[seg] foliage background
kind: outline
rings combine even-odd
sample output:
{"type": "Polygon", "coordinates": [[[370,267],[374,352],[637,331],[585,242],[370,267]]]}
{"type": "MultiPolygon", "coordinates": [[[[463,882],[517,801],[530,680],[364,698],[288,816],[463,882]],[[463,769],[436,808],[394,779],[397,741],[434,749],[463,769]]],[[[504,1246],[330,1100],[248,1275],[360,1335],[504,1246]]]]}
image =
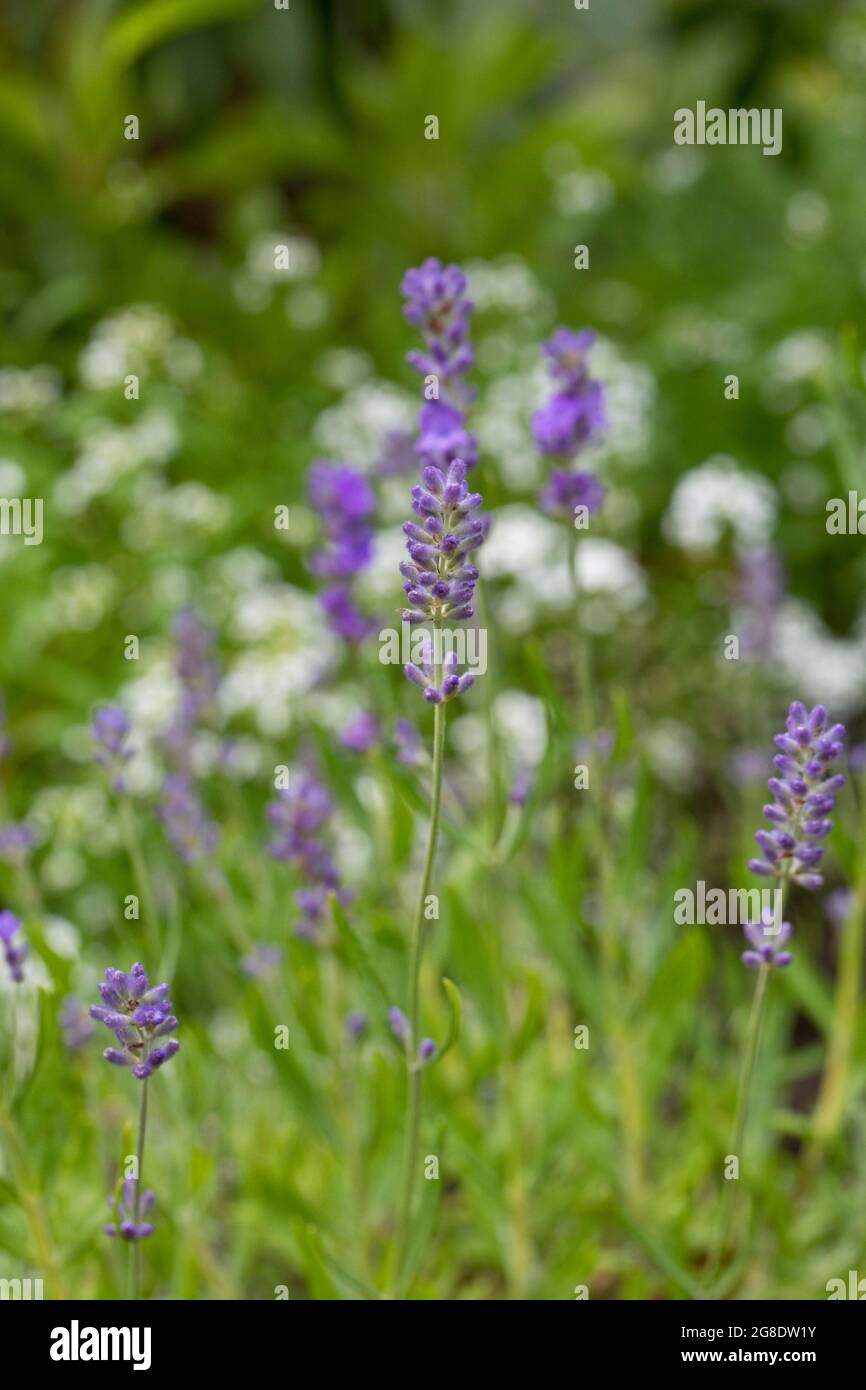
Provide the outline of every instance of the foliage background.
{"type": "MultiPolygon", "coordinates": [[[[407,918],[424,815],[423,774],[398,764],[389,732],[366,760],[346,752],[336,734],[358,706],[430,729],[412,690],[370,650],[347,662],[321,629],[306,564],[317,530],[304,501],[308,463],[339,448],[372,465],[384,426],[413,407],[398,286],[404,269],[431,254],[468,264],[476,311],[482,492],[512,527],[488,575],[493,667],[449,735],[453,804],[439,857],[443,910],[426,987],[431,1032],[446,1029],[436,971],[458,982],[466,1009],[462,1040],[428,1082],[424,1147],[443,1163],[419,1221],[413,1297],[566,1299],[584,1282],[593,1298],[692,1297],[707,1266],[750,987],[728,931],[673,927],[672,891],[697,880],[740,885],[759,813],[770,739],[791,696],[823,700],[861,736],[866,672],[862,538],[827,535],[825,501],[862,485],[866,11],[858,4],[595,1],[584,14],[564,4],[293,3],[286,13],[261,0],[7,1],[1,20],[0,494],[46,498],[45,544],[0,538],[3,621],[0,673],[14,749],[2,768],[8,816],[39,828],[31,876],[0,864],[2,904],[26,913],[34,958],[27,987],[2,992],[6,1092],[0,1222],[4,1274],[45,1273],[51,1293],[110,1299],[124,1288],[121,1255],[100,1230],[135,1099],[130,1081],[101,1064],[96,1043],[73,1058],[62,1047],[55,1017],[66,992],[90,1001],[105,964],[127,967],[141,947],[117,906],[132,888],[116,811],[92,764],[86,722],[95,703],[120,695],[135,716],[142,758],[133,800],[162,905],[183,1052],[155,1083],[148,1171],[160,1215],[146,1258],[149,1293],[177,1298],[364,1297],[384,1286],[400,1152],[403,1078],[377,990],[401,1002],[407,918]],[[558,322],[598,328],[614,426],[596,461],[611,489],[602,532],[616,547],[612,578],[586,599],[605,722],[617,734],[604,777],[621,921],[615,1012],[638,1071],[639,1183],[623,1161],[621,1098],[598,940],[597,880],[576,792],[568,598],[556,597],[560,539],[531,528],[540,473],[527,428],[539,389],[538,344],[558,322]],[[201,771],[234,907],[172,861],[152,808],[158,781],[157,734],[171,707],[171,615],[191,602],[217,630],[227,680],[201,771]],[[326,957],[293,937],[292,877],[266,857],[263,813],[274,765],[314,751],[333,788],[356,933],[326,957]],[[767,660],[725,664],[721,639],[737,629],[740,541],[755,519],[783,561],[788,592],[767,660]],[[677,149],[672,111],[697,102],[783,108],[784,154],[766,159],[757,148],[677,149]],[[664,524],[677,483],[715,454],[738,461],[727,517],[706,545],[687,544],[689,525],[664,524]],[[533,762],[535,787],[504,862],[491,866],[511,777],[533,762]],[[285,964],[262,982],[239,973],[239,940],[283,943],[285,964]],[[152,338],[136,346],[110,317],[141,303],[162,311],[152,338]],[[142,400],[129,403],[109,365],[119,343],[142,375],[142,400]],[[341,1018],[366,1007],[371,1033],[359,1048],[342,1038],[341,1018]],[[269,247],[291,239],[289,278],[268,273],[269,247]],[[126,633],[140,635],[143,657],[133,676],[122,652],[126,633]],[[241,751],[228,773],[212,750],[229,733],[241,751]],[[293,1029],[288,1054],[270,1046],[275,1021],[293,1029]],[[574,1026],[592,1028],[589,1053],[573,1050],[574,1026]],[[591,246],[590,271],[574,271],[575,244],[591,246]],[[292,508],[287,535],[272,526],[278,504],[292,508]],[[139,115],[140,140],[122,138],[127,114],[139,115]],[[723,395],[727,373],[739,375],[740,400],[723,395]],[[422,136],[429,113],[440,119],[438,142],[422,136]],[[484,712],[498,732],[487,760],[484,712]]],[[[731,1260],[730,1294],[820,1299],[827,1280],[864,1265],[864,1035],[859,1011],[844,1115],[817,1155],[808,1135],[840,979],[839,931],[863,932],[857,763],[829,855],[828,890],[855,885],[844,930],[819,898],[796,901],[797,962],[774,986],[754,1108],[748,1234],[731,1260]]],[[[400,602],[393,544],[384,542],[369,602],[387,616],[400,602]]],[[[383,487],[383,538],[401,518],[403,484],[383,487]]]]}

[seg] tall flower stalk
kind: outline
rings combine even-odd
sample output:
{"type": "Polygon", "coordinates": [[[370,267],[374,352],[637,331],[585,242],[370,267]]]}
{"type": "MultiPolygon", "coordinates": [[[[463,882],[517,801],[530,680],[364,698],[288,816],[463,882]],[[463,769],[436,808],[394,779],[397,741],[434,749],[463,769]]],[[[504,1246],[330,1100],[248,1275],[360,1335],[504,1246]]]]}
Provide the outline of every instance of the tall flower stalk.
{"type": "Polygon", "coordinates": [[[142,1189],[148,1106],[148,1083],[151,1076],[178,1052],[180,1044],[171,1035],[178,1026],[168,994],[169,986],[165,983],[151,987],[143,966],[137,962],[128,973],[108,968],[98,987],[103,1004],[91,1006],[89,1015],[114,1033],[118,1045],[104,1049],[104,1057],[111,1065],[131,1067],[133,1077],[141,1082],[135,1174],[125,1178],[109,1202],[115,1219],[104,1227],[105,1234],[112,1237],[119,1236],[131,1244],[129,1279],[129,1299],[139,1298],[141,1279],[140,1242],[154,1234],[154,1224],[142,1218],[150,1214],[153,1204],[153,1194],[142,1189]]]}
{"type": "Polygon", "coordinates": [[[474,685],[473,673],[459,671],[456,651],[446,648],[447,624],[461,623],[475,617],[474,590],[480,573],[470,559],[487,535],[488,519],[481,514],[482,495],[468,490],[466,472],[477,460],[477,443],[466,429],[465,412],[472,395],[463,378],[473,361],[467,326],[473,307],[466,295],[466,278],[460,270],[431,259],[404,276],[405,316],[422,334],[426,349],[409,353],[409,362],[425,379],[425,403],[420,412],[417,450],[422,467],[422,482],[411,490],[414,519],[404,524],[408,557],[400,566],[408,605],[402,612],[403,621],[411,625],[429,624],[417,660],[404,666],[404,673],[434,708],[434,719],[429,826],[408,953],[408,1017],[393,1009],[391,1027],[404,1046],[408,1074],[404,1167],[398,1236],[397,1282],[403,1277],[411,1232],[421,1124],[423,1070],[436,1051],[432,1040],[422,1038],[421,991],[425,911],[431,887],[440,829],[445,746],[446,706],[474,685]]]}
{"type": "MultiPolygon", "coordinates": [[[[758,830],[755,837],[763,855],[749,861],[749,868],[758,875],[776,880],[781,894],[780,905],[782,911],[792,883],[811,892],[823,887],[823,875],[818,871],[825,851],[822,843],[833,829],[829,816],[845,778],[833,768],[844,750],[845,728],[840,724],[830,725],[826,709],[821,704],[808,711],[801,701],[791,703],[785,729],[773,739],[778,750],[773,761],[779,775],[769,779],[768,786],[774,799],[762,809],[771,828],[758,830]]],[[[748,948],[741,954],[744,965],[758,972],[743,1044],[730,1155],[742,1159],[770,980],[775,969],[788,967],[793,956],[786,947],[792,931],[790,923],[781,919],[781,911],[765,913],[759,922],[745,925],[748,948]]],[[[733,1213],[731,1178],[724,1193],[720,1226],[712,1268],[715,1275],[723,1259],[733,1213]]]]}

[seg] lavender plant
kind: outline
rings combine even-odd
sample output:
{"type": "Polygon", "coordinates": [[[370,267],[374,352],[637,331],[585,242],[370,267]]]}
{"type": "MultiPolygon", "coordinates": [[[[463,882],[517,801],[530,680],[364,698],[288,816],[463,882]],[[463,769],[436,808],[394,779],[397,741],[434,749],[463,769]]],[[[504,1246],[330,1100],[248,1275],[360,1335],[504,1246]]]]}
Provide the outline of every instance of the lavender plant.
{"type": "Polygon", "coordinates": [[[118,1045],[106,1048],[103,1055],[111,1065],[131,1068],[132,1075],[141,1083],[135,1175],[127,1178],[114,1198],[115,1222],[105,1228],[107,1235],[119,1234],[133,1245],[134,1253],[130,1260],[130,1299],[138,1298],[140,1288],[140,1259],[138,1243],[153,1233],[153,1224],[142,1220],[153,1204],[153,1193],[141,1191],[146,1137],[149,1078],[179,1052],[180,1043],[172,1035],[179,1023],[173,1012],[167,982],[151,987],[143,964],[135,963],[128,974],[108,967],[105,972],[105,980],[97,985],[103,1003],[89,1007],[90,1017],[108,1028],[114,1035],[118,1045]]]}
{"type": "MultiPolygon", "coordinates": [[[[823,878],[818,869],[824,854],[823,840],[831,833],[836,794],[845,784],[845,776],[834,769],[844,749],[846,730],[841,724],[830,725],[826,708],[818,704],[810,712],[801,701],[794,701],[789,708],[785,729],[775,736],[774,766],[780,774],[767,781],[774,800],[762,808],[772,830],[759,829],[755,835],[763,856],[749,861],[749,869],[760,876],[773,878],[780,888],[782,910],[791,884],[812,892],[823,887],[823,878]]],[[[758,971],[745,1035],[739,1076],[735,1119],[730,1153],[740,1160],[746,1135],[751,1093],[762,1032],[768,987],[772,973],[789,965],[793,957],[787,946],[792,933],[792,925],[777,912],[766,911],[759,922],[747,924],[744,929],[749,946],[741,955],[744,965],[758,971]]],[[[730,1186],[726,1186],[714,1270],[722,1260],[731,1220],[730,1186]]]]}

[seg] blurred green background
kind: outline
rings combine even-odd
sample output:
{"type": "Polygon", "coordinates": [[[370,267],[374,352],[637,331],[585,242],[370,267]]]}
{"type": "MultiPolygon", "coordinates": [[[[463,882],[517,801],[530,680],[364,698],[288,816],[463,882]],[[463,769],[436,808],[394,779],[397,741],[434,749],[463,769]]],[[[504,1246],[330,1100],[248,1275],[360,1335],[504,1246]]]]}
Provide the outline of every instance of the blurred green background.
{"type": "MultiPolygon", "coordinates": [[[[415,340],[399,309],[402,272],[431,254],[467,267],[473,299],[481,491],[499,519],[484,559],[493,648],[490,688],[456,717],[449,747],[458,805],[443,848],[449,907],[432,954],[466,995],[465,1039],[429,1085],[429,1133],[449,1156],[438,1207],[420,1224],[417,1297],[568,1298],[585,1282],[595,1298],[693,1295],[706,1265],[748,991],[731,936],[672,927],[672,889],[696,881],[742,884],[776,730],[791,697],[823,701],[862,738],[866,665],[863,539],[826,532],[826,500],[864,489],[866,9],[862,4],[683,0],[440,3],[235,0],[6,0],[0,20],[0,495],[45,499],[44,544],[0,536],[0,677],[14,749],[2,768],[7,821],[27,819],[40,834],[28,889],[16,864],[0,864],[2,905],[25,910],[42,973],[4,1017],[18,1028],[0,1238],[11,1272],[47,1268],[53,1291],[113,1297],[119,1268],[99,1229],[133,1095],[129,1079],[62,1050],[54,1020],[65,991],[89,1001],[104,965],[129,966],[135,947],[116,906],[130,886],[111,800],[92,768],[87,722],[95,702],[120,696],[137,727],[134,796],[168,918],[184,1059],[157,1081],[150,1172],[163,1222],[148,1249],[150,1292],[176,1297],[362,1297],[378,1286],[400,1146],[402,1081],[379,1014],[362,1053],[334,1052],[327,1019],[365,1003],[364,969],[348,946],[335,984],[319,954],[292,938],[291,880],[261,852],[272,767],[314,749],[339,802],[339,840],[360,929],[399,1003],[415,818],[423,821],[423,791],[386,743],[366,762],[339,749],[335,735],[359,706],[430,729],[411,691],[369,651],[349,661],[323,630],[306,564],[318,532],[305,501],[305,471],[316,456],[342,457],[373,471],[388,428],[411,428],[418,389],[404,358],[415,340]],[[605,725],[616,730],[608,817],[624,930],[619,950],[621,1021],[640,1071],[645,1177],[635,1193],[621,1159],[614,1060],[576,1064],[572,1028],[601,1016],[594,871],[571,784],[570,625],[557,528],[536,512],[542,469],[528,427],[544,388],[538,346],[558,323],[598,330],[593,370],[607,382],[611,429],[592,460],[609,487],[579,622],[594,643],[605,725]],[[192,603],[217,632],[226,681],[200,771],[223,836],[221,855],[249,939],[283,942],[287,964],[263,985],[238,976],[233,927],[200,880],[176,871],[150,809],[160,778],[158,739],[171,703],[171,615],[192,603]],[[676,147],[672,113],[696,104],[783,108],[784,149],[676,147]],[[529,764],[536,785],[503,878],[487,874],[510,777],[529,764]],[[764,638],[741,663],[722,661],[723,638],[757,623],[764,638]],[[491,775],[480,771],[484,708],[498,730],[491,775]],[[273,1019],[297,1029],[298,1050],[272,1056],[273,1019]],[[750,561],[782,576],[754,598],[750,561]],[[142,661],[131,675],[122,643],[138,634],[142,661]],[[227,772],[217,748],[230,734],[238,756],[227,772]],[[274,270],[274,246],[289,246],[289,270],[274,270]],[[278,505],[292,512],[287,533],[273,528],[278,505]],[[127,373],[140,377],[139,399],[124,398],[127,373]]],[[[866,1042],[858,1013],[844,1108],[818,1157],[805,1158],[809,1122],[838,1005],[840,911],[863,934],[857,755],[828,872],[828,890],[859,887],[853,898],[796,903],[802,949],[772,1003],[755,1145],[765,1172],[750,1188],[751,1239],[729,1285],[744,1296],[813,1298],[865,1257],[863,1143],[866,1042]]],[[[389,621],[401,598],[396,566],[407,479],[381,483],[380,544],[365,596],[369,610],[389,621]]],[[[445,1024],[431,969],[430,1018],[445,1024]]]]}

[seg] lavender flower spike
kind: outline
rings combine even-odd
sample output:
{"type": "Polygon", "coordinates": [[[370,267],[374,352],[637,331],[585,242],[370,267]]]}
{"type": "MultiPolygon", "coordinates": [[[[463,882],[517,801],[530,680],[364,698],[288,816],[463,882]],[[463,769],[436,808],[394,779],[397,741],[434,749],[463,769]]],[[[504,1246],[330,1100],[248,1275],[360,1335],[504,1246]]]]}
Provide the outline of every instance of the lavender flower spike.
{"type": "Polygon", "coordinates": [[[413,351],[408,356],[409,363],[422,375],[433,375],[447,382],[459,379],[473,364],[473,353],[468,341],[468,327],[473,305],[466,295],[467,283],[465,274],[455,265],[443,266],[437,258],[428,258],[420,267],[409,269],[405,274],[401,288],[405,299],[404,314],[409,323],[421,329],[427,348],[426,352],[413,351]]]}
{"type": "Polygon", "coordinates": [[[141,1216],[147,1216],[152,1210],[154,1203],[154,1194],[149,1189],[142,1194],[138,1208],[138,1220],[135,1215],[135,1196],[137,1179],[127,1178],[124,1182],[119,1200],[108,1199],[109,1206],[115,1213],[115,1221],[104,1226],[104,1233],[111,1237],[119,1236],[129,1241],[137,1241],[151,1236],[154,1232],[155,1228],[152,1222],[140,1220],[141,1216]]]}
{"type": "Polygon", "coordinates": [[[95,761],[109,771],[113,790],[119,793],[125,791],[124,766],[134,754],[126,744],[131,730],[131,724],[124,710],[119,704],[99,706],[94,712],[91,724],[91,734],[96,744],[95,761]]]}
{"type": "Polygon", "coordinates": [[[833,826],[828,816],[835,803],[835,794],[845,783],[844,775],[833,771],[833,765],[842,753],[846,734],[842,724],[828,726],[827,710],[819,704],[808,713],[802,701],[795,701],[790,706],[785,731],[777,735],[774,740],[779,752],[773,760],[780,775],[767,782],[775,800],[762,809],[773,829],[757,831],[755,837],[763,853],[763,858],[749,860],[749,870],[762,876],[791,881],[808,890],[820,889],[824,878],[816,870],[825,850],[819,842],[828,836],[833,826]]]}
{"type": "Polygon", "coordinates": [[[411,1041],[411,1030],[409,1022],[404,1013],[398,1007],[394,1006],[389,1010],[389,1025],[392,1033],[405,1049],[411,1041]]]}
{"type": "Polygon", "coordinates": [[[469,492],[465,480],[465,465],[459,459],[450,465],[446,474],[431,464],[423,470],[423,485],[412,489],[412,507],[420,521],[404,523],[409,559],[400,565],[405,591],[411,606],[403,611],[403,620],[412,623],[447,620],[462,621],[474,615],[472,600],[479,570],[469,562],[470,555],[484,543],[489,521],[480,514],[482,495],[469,492]]]}
{"type": "Polygon", "coordinates": [[[151,988],[143,965],[135,963],[128,974],[109,968],[105,971],[105,982],[97,985],[103,1004],[89,1007],[90,1016],[110,1029],[121,1046],[107,1048],[103,1054],[106,1060],[115,1065],[132,1067],[132,1073],[138,1080],[145,1080],[179,1051],[179,1043],[169,1036],[178,1026],[168,994],[169,986],[164,983],[151,988]]]}
{"type": "Polygon", "coordinates": [[[792,931],[791,924],[785,920],[775,931],[773,913],[768,911],[762,917],[761,922],[744,925],[744,933],[752,948],[745,951],[741,955],[742,962],[751,968],[758,968],[764,965],[772,967],[787,967],[793,958],[790,951],[777,949],[788,941],[792,931]]]}
{"type": "Polygon", "coordinates": [[[22,936],[16,943],[14,939],[22,928],[22,923],[11,911],[5,910],[0,913],[0,944],[2,944],[4,956],[12,978],[15,983],[23,983],[23,963],[28,954],[29,946],[22,936]]]}

